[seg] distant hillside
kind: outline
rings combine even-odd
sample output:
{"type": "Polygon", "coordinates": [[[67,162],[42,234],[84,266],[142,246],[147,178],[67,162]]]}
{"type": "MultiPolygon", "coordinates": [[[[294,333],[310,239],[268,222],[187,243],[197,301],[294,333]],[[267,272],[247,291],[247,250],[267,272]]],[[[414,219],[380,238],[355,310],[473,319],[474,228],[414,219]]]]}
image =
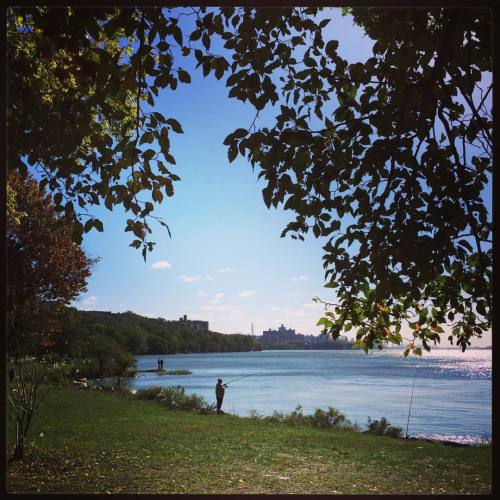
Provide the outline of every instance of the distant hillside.
{"type": "Polygon", "coordinates": [[[229,335],[210,331],[206,332],[196,331],[188,326],[176,321],[168,321],[162,318],[155,319],[142,316],[129,311],[124,313],[117,313],[98,311],[86,311],[70,309],[70,320],[66,321],[58,340],[59,347],[76,354],[81,343],[90,337],[104,337],[117,343],[129,352],[137,355],[146,354],[162,354],[249,351],[260,350],[261,348],[250,335],[229,335]]]}

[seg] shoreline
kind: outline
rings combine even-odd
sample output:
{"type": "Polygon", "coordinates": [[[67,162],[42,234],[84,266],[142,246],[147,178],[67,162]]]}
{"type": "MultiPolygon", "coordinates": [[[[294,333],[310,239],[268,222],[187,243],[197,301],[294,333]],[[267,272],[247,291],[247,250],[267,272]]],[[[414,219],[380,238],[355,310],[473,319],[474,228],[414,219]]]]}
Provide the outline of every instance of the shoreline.
{"type": "MultiPolygon", "coordinates": [[[[446,434],[418,432],[419,433],[409,433],[408,438],[401,436],[396,439],[415,440],[429,442],[440,443],[451,446],[466,447],[470,447],[487,446],[492,444],[492,436],[483,434],[464,434],[458,433],[450,434],[446,434]]],[[[87,389],[122,392],[134,396],[140,389],[134,389],[130,387],[126,387],[128,382],[130,382],[130,377],[104,377],[106,378],[87,380],[93,384],[87,387],[87,389]]],[[[226,412],[227,415],[233,416],[239,418],[253,420],[249,415],[242,415],[235,412],[226,412]]],[[[273,415],[278,410],[274,410],[268,415],[259,415],[265,418],[273,415]]],[[[143,370],[146,372],[158,372],[154,369],[152,370],[143,370]]],[[[148,389],[156,386],[152,385],[141,389],[148,389]]],[[[190,393],[191,395],[200,396],[198,393],[190,393]]],[[[361,429],[359,433],[365,433],[361,429]]],[[[75,389],[80,388],[76,385],[75,389]]]]}

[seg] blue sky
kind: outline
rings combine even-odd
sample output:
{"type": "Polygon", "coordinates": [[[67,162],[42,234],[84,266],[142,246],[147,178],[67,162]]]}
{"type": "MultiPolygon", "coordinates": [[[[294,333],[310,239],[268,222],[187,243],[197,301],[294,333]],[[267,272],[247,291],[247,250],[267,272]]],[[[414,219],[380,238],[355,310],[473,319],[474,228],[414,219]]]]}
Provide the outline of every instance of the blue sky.
{"type": "MultiPolygon", "coordinates": [[[[92,210],[104,223],[104,233],[93,232],[85,235],[83,246],[88,255],[100,258],[88,283],[88,291],[72,304],[81,309],[119,312],[129,310],[146,316],[176,319],[184,314],[193,319],[209,320],[211,330],[227,333],[249,333],[253,321],[256,334],[283,324],[305,334],[317,334],[321,330],[316,325],[323,308],[311,300],[314,296],[332,300],[331,292],[323,288],[322,242],[309,235],[304,242],[280,237],[283,229],[294,215],[279,208],[267,210],[261,195],[263,183],[259,182],[249,163],[239,157],[230,165],[227,158],[227,148],[222,143],[227,134],[240,127],[248,128],[253,118],[252,108],[241,102],[228,98],[224,80],[216,81],[214,77],[204,78],[200,69],[191,72],[192,84],[180,84],[175,92],[165,92],[159,96],[155,109],[181,122],[185,134],[171,136],[172,152],[178,164],[171,170],[182,178],[174,184],[175,194],[156,208],[155,215],[163,217],[168,224],[172,234],[171,240],[165,230],[156,224],[152,239],[157,245],[145,264],[140,252],[129,247],[131,233],[124,232],[126,213],[116,209],[112,212],[100,207],[92,210]]],[[[372,42],[354,24],[349,16],[343,17],[336,11],[327,33],[340,41],[339,54],[351,61],[363,60],[371,55],[372,42]]]]}

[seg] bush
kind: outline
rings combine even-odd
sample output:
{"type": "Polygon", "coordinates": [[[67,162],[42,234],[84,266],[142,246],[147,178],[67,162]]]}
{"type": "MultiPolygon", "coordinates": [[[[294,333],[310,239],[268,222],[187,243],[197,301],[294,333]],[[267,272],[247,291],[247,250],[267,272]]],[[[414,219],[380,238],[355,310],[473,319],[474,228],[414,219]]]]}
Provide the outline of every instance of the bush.
{"type": "Polygon", "coordinates": [[[283,423],[285,419],[285,415],[283,412],[279,412],[275,410],[274,410],[272,415],[270,416],[263,417],[263,420],[268,422],[279,423],[283,423]]]}
{"type": "Polygon", "coordinates": [[[165,388],[161,387],[148,387],[150,388],[141,389],[136,392],[135,397],[135,398],[145,400],[152,400],[156,399],[157,395],[165,388]]]}
{"type": "Polygon", "coordinates": [[[262,419],[262,418],[255,409],[250,409],[248,418],[255,420],[259,420],[262,419]]]}
{"type": "Polygon", "coordinates": [[[98,369],[97,364],[95,361],[88,359],[77,360],[73,359],[52,359],[47,364],[46,375],[46,379],[49,383],[66,385],[71,383],[73,379],[79,379],[83,377],[90,378],[97,376],[98,369]]]}
{"type": "Polygon", "coordinates": [[[302,406],[298,405],[292,413],[287,414],[282,412],[274,411],[272,415],[263,417],[259,416],[255,410],[251,410],[249,416],[254,419],[258,419],[267,422],[288,424],[289,425],[307,425],[322,428],[340,428],[350,430],[355,430],[356,426],[351,423],[343,414],[333,407],[329,407],[328,410],[316,409],[313,415],[304,415],[302,406]]]}
{"type": "Polygon", "coordinates": [[[402,428],[397,427],[390,424],[389,420],[383,417],[379,420],[372,420],[368,417],[367,427],[368,427],[366,432],[373,433],[377,435],[384,435],[392,437],[401,437],[402,432],[402,428]]]}
{"type": "Polygon", "coordinates": [[[156,400],[168,408],[189,411],[196,411],[203,414],[210,414],[214,413],[215,404],[209,405],[204,399],[204,398],[196,394],[187,395],[183,386],[174,386],[172,387],[153,387],[137,391],[135,397],[139,399],[156,400]]]}
{"type": "Polygon", "coordinates": [[[307,425],[307,421],[308,417],[303,414],[303,409],[302,405],[297,405],[294,411],[288,415],[286,416],[285,421],[290,424],[293,425],[307,425]]]}
{"type": "Polygon", "coordinates": [[[317,408],[311,420],[311,425],[322,428],[342,428],[347,425],[350,425],[350,423],[343,414],[333,407],[329,407],[327,411],[317,408]]]}

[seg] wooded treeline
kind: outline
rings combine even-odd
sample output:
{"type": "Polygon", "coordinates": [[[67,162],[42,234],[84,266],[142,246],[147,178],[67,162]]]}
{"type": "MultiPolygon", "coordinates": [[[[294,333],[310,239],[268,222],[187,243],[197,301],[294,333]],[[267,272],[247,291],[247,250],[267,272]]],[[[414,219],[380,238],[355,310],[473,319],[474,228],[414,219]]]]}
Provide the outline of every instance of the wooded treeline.
{"type": "Polygon", "coordinates": [[[112,343],[117,347],[135,355],[222,352],[259,350],[261,346],[249,335],[228,335],[211,331],[207,332],[197,331],[186,325],[173,321],[168,321],[162,318],[148,318],[129,311],[122,313],[117,313],[98,311],[83,311],[69,308],[66,312],[69,319],[63,326],[61,331],[58,335],[54,349],[58,353],[66,353],[77,357],[81,357],[87,354],[89,344],[95,345],[103,342],[112,343]]]}

